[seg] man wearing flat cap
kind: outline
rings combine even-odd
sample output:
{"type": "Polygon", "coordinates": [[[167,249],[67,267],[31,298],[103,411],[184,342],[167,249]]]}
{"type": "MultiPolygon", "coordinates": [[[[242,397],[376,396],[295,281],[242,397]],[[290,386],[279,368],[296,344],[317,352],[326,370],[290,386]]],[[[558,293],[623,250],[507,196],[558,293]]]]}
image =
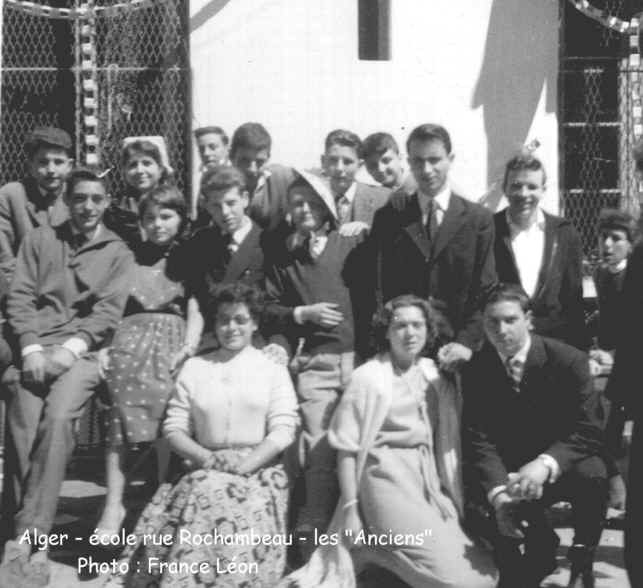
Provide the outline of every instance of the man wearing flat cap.
{"type": "Polygon", "coordinates": [[[0,272],[10,284],[15,266],[15,258],[22,240],[28,231],[39,226],[53,226],[64,222],[68,217],[67,208],[62,198],[67,177],[71,170],[72,162],[71,156],[72,142],[70,135],[62,129],[51,127],[37,127],[27,136],[24,147],[26,155],[26,175],[24,179],[8,183],[0,188],[0,272]]]}

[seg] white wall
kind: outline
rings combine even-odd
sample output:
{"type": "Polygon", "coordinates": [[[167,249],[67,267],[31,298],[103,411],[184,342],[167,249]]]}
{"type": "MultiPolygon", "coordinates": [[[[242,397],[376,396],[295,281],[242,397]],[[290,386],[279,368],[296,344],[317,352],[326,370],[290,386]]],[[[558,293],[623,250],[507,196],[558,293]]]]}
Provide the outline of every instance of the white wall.
{"type": "MultiPolygon", "coordinates": [[[[193,70],[193,125],[220,124],[231,133],[238,124],[252,120],[262,122],[273,135],[273,161],[307,167],[317,165],[326,133],[337,127],[349,128],[362,136],[380,129],[392,132],[402,145],[410,129],[423,122],[440,122],[451,131],[456,157],[453,172],[454,183],[468,196],[478,200],[501,176],[504,162],[516,148],[536,137],[542,144],[539,154],[545,161],[550,177],[547,208],[557,210],[558,142],[556,107],[558,60],[558,3],[554,1],[522,2],[507,0],[391,0],[392,60],[379,62],[357,60],[357,0],[191,0],[191,62],[193,70]]],[[[486,198],[492,208],[498,204],[496,192],[486,198]]]]}

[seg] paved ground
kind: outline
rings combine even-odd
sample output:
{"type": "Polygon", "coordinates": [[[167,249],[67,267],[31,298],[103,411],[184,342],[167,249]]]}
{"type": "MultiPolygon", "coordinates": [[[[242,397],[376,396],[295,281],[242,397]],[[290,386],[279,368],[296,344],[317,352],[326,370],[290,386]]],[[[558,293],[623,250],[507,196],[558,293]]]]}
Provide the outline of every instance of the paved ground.
{"type": "MultiPolygon", "coordinates": [[[[91,533],[101,506],[104,487],[91,482],[76,480],[68,480],[64,486],[58,516],[56,520],[57,532],[70,534],[70,539],[66,548],[52,553],[53,565],[50,586],[54,588],[65,588],[82,587],[87,588],[102,587],[108,574],[90,575],[78,573],[79,559],[91,554],[91,547],[85,543],[85,538],[91,533]]],[[[604,532],[595,567],[597,578],[596,588],[629,588],[622,562],[622,531],[609,529],[604,532]]],[[[567,527],[561,527],[557,529],[561,537],[561,549],[559,555],[559,570],[543,583],[543,587],[557,588],[566,586],[569,576],[569,569],[564,555],[566,547],[570,545],[572,531],[567,527]]],[[[103,560],[109,565],[109,558],[103,560]]]]}

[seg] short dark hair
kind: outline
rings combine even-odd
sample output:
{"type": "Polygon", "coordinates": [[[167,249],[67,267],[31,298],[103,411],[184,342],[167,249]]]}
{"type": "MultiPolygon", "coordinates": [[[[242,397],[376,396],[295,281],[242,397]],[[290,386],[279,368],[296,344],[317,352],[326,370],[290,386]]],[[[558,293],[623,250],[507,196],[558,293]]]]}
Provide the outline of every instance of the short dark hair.
{"type": "Polygon", "coordinates": [[[258,151],[264,149],[270,153],[272,143],[270,134],[262,124],[255,122],[246,122],[237,128],[234,132],[231,140],[230,151],[230,157],[234,158],[236,151],[241,148],[250,148],[258,151]]]}
{"type": "Polygon", "coordinates": [[[361,157],[365,159],[375,154],[380,156],[390,149],[399,155],[399,147],[395,139],[391,134],[384,132],[377,132],[367,136],[362,143],[362,150],[361,157]]]}
{"type": "Polygon", "coordinates": [[[438,335],[437,326],[437,319],[435,311],[430,302],[417,296],[409,294],[405,294],[396,297],[387,302],[379,311],[374,318],[373,324],[374,340],[376,351],[380,352],[389,349],[388,339],[386,337],[395,310],[404,307],[414,306],[420,309],[424,316],[427,329],[427,338],[425,346],[426,349],[431,349],[438,335]]]}
{"type": "Polygon", "coordinates": [[[182,194],[177,187],[169,185],[159,185],[151,190],[142,197],[138,204],[138,211],[139,221],[142,222],[144,215],[149,207],[156,206],[173,210],[180,216],[181,222],[177,237],[186,237],[185,233],[188,225],[188,212],[186,203],[182,194]]]}
{"type": "Polygon", "coordinates": [[[505,301],[516,302],[520,305],[521,309],[525,312],[529,311],[531,305],[529,297],[520,284],[514,283],[507,283],[499,282],[489,289],[482,298],[482,309],[484,310],[489,306],[496,303],[505,301]]]}
{"type": "Polygon", "coordinates": [[[246,183],[244,175],[236,168],[228,164],[215,164],[207,167],[201,176],[200,189],[201,194],[211,191],[226,191],[234,187],[238,187],[240,192],[246,190],[246,183]]]}
{"type": "Polygon", "coordinates": [[[336,129],[327,134],[325,139],[324,146],[325,151],[327,151],[334,145],[349,147],[355,150],[356,154],[361,158],[362,148],[362,143],[358,135],[351,131],[343,129],[336,129]]]}
{"type": "Polygon", "coordinates": [[[219,308],[225,304],[244,304],[247,308],[252,319],[258,324],[261,322],[264,306],[264,297],[261,291],[255,287],[239,281],[216,286],[210,291],[210,299],[207,307],[208,315],[212,321],[216,320],[216,315],[219,308]]]}
{"type": "Polygon", "coordinates": [[[87,181],[100,183],[107,193],[107,186],[103,171],[96,167],[84,166],[80,166],[72,169],[66,180],[66,193],[69,198],[76,184],[82,181],[87,181]]]}
{"type": "Polygon", "coordinates": [[[522,152],[515,155],[506,162],[502,186],[504,191],[506,190],[508,177],[510,173],[524,170],[533,171],[542,171],[543,179],[543,186],[546,184],[547,176],[544,165],[540,159],[531,153],[526,152],[522,152]]]}
{"type": "Polygon", "coordinates": [[[628,241],[633,242],[636,236],[637,230],[637,224],[633,215],[626,211],[613,208],[604,208],[599,212],[598,227],[598,233],[608,230],[621,230],[626,233],[628,241]]]}
{"type": "Polygon", "coordinates": [[[225,131],[219,126],[206,126],[195,129],[193,132],[195,139],[197,139],[204,135],[209,134],[216,134],[221,136],[222,141],[225,146],[227,146],[229,142],[229,138],[225,131]]]}
{"type": "Polygon", "coordinates": [[[415,128],[408,137],[406,144],[407,153],[410,153],[410,146],[413,141],[418,141],[422,142],[429,141],[438,141],[442,143],[447,153],[450,154],[452,150],[452,145],[450,136],[448,132],[443,126],[432,123],[426,123],[415,128]]]}

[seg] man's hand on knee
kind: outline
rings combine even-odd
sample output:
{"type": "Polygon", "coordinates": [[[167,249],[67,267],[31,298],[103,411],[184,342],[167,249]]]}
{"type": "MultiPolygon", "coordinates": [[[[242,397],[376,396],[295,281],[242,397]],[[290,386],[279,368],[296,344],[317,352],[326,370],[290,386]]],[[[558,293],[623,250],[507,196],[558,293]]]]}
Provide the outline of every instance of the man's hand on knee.
{"type": "Polygon", "coordinates": [[[55,379],[71,368],[77,358],[71,351],[61,346],[54,346],[47,357],[46,374],[48,379],[55,379]]]}
{"type": "Polygon", "coordinates": [[[47,366],[48,362],[45,354],[41,351],[33,351],[24,357],[22,369],[22,379],[26,385],[43,385],[45,381],[47,373],[47,366]]]}

